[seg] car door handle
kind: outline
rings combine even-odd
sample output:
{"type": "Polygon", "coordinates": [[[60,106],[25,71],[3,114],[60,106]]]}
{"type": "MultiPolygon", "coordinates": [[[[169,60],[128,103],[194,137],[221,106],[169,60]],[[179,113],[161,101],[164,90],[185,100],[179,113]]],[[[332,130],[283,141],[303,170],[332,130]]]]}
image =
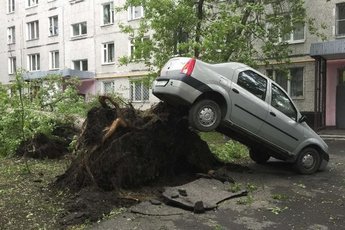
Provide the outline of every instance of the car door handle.
{"type": "Polygon", "coordinates": [[[239,94],[239,91],[236,89],[234,88],[231,90],[237,94],[239,94]]]}
{"type": "Polygon", "coordinates": [[[270,112],[270,115],[274,116],[275,118],[276,116],[276,114],[274,112],[270,112]]]}

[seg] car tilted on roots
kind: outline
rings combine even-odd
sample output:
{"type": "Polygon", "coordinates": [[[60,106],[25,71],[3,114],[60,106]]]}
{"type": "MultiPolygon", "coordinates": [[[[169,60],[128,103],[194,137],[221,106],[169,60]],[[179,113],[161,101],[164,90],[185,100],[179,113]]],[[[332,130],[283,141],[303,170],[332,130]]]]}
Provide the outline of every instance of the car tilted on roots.
{"type": "Polygon", "coordinates": [[[245,64],[235,62],[215,64],[209,64],[193,58],[177,57],[169,60],[162,69],[160,76],[153,82],[153,94],[162,100],[174,106],[184,106],[189,109],[189,122],[191,126],[198,130],[206,132],[215,130],[243,143],[250,148],[250,157],[257,163],[262,164],[268,161],[270,157],[294,163],[298,171],[303,174],[311,174],[326,167],[329,161],[328,146],[305,122],[305,117],[300,113],[287,93],[275,82],[245,64]]]}

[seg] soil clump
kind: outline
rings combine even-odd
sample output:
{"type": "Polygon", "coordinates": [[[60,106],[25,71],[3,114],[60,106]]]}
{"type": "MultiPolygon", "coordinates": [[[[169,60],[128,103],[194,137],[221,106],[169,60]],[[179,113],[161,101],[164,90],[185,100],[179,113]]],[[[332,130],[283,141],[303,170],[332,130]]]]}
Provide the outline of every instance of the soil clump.
{"type": "Polygon", "coordinates": [[[60,187],[67,187],[74,191],[78,191],[85,187],[93,186],[106,191],[139,187],[162,178],[171,178],[179,174],[205,172],[221,164],[211,152],[206,142],[201,139],[197,133],[189,128],[188,121],[184,118],[186,114],[185,110],[172,107],[165,103],[160,103],[145,112],[136,110],[130,105],[120,107],[118,103],[107,97],[102,96],[99,100],[101,105],[93,108],[89,111],[76,147],[77,157],[72,162],[66,172],[57,179],[56,184],[60,187]]]}

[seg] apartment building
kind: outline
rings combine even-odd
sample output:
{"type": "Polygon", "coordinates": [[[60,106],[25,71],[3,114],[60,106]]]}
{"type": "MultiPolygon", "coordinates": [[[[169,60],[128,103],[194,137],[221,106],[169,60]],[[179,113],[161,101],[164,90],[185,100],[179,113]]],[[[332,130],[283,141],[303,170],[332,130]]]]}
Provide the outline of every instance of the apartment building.
{"type": "Polygon", "coordinates": [[[328,127],[345,129],[345,0],[305,0],[305,5],[308,17],[313,18],[315,27],[318,27],[318,32],[323,33],[328,38],[324,41],[319,37],[307,30],[308,24],[302,25],[294,25],[296,29],[289,34],[281,38],[288,43],[291,50],[290,58],[292,62],[288,64],[288,74],[274,67],[283,63],[271,63],[270,67],[263,66],[259,69],[268,76],[272,78],[285,89],[292,98],[297,106],[308,118],[309,124],[316,129],[319,129],[328,127]]]}
{"type": "MultiPolygon", "coordinates": [[[[82,80],[81,93],[86,95],[93,94],[117,93],[131,101],[138,107],[145,108],[158,101],[151,93],[150,88],[140,80],[149,73],[143,64],[134,64],[123,66],[118,61],[119,57],[130,56],[133,47],[127,34],[121,33],[119,23],[136,26],[144,15],[142,7],[131,7],[125,12],[115,12],[115,8],[123,5],[126,0],[2,0],[0,4],[0,13],[2,17],[0,25],[1,34],[0,39],[0,81],[4,83],[10,82],[16,69],[21,67],[29,72],[25,75],[29,79],[42,77],[50,73],[58,73],[64,76],[77,76],[82,80]]],[[[281,39],[289,43],[291,50],[291,62],[288,66],[289,70],[287,74],[280,71],[273,66],[281,63],[274,63],[269,67],[261,67],[260,70],[280,84],[287,91],[301,111],[308,116],[310,123],[316,128],[329,127],[345,128],[345,4],[345,0],[305,0],[307,15],[315,19],[314,24],[319,27],[319,31],[328,36],[326,41],[310,33],[306,25],[295,25],[295,30],[281,39]],[[325,28],[320,27],[325,24],[325,28]]]]}
{"type": "Polygon", "coordinates": [[[75,76],[81,79],[82,84],[79,90],[83,95],[116,93],[129,100],[137,107],[145,108],[159,100],[151,94],[149,87],[141,80],[149,73],[142,64],[133,64],[125,66],[119,64],[118,58],[124,56],[129,56],[132,49],[130,37],[120,31],[119,23],[128,24],[135,26],[144,15],[142,7],[130,7],[127,12],[115,12],[115,8],[123,5],[125,1],[101,0],[3,0],[0,4],[0,14],[3,18],[0,28],[3,32],[0,38],[0,62],[3,66],[0,70],[0,82],[9,83],[13,78],[16,69],[21,68],[29,71],[24,75],[28,80],[43,77],[50,73],[57,73],[66,77],[75,76]]]}

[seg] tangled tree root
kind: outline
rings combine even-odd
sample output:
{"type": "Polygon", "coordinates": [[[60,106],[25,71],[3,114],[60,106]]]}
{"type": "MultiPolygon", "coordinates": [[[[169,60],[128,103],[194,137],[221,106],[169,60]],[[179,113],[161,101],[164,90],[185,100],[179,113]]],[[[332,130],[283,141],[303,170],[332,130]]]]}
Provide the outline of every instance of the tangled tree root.
{"type": "Polygon", "coordinates": [[[220,163],[210,151],[206,142],[200,139],[198,134],[189,129],[188,122],[184,119],[185,111],[174,108],[164,103],[160,103],[148,111],[142,112],[136,110],[131,106],[121,107],[109,98],[104,96],[99,99],[101,106],[92,108],[88,113],[82,132],[77,144],[77,158],[73,160],[67,171],[57,179],[56,184],[62,187],[68,187],[74,190],[79,190],[84,187],[95,186],[104,190],[112,190],[120,188],[131,188],[143,185],[160,178],[168,178],[180,173],[191,172],[206,172],[220,163]]]}

